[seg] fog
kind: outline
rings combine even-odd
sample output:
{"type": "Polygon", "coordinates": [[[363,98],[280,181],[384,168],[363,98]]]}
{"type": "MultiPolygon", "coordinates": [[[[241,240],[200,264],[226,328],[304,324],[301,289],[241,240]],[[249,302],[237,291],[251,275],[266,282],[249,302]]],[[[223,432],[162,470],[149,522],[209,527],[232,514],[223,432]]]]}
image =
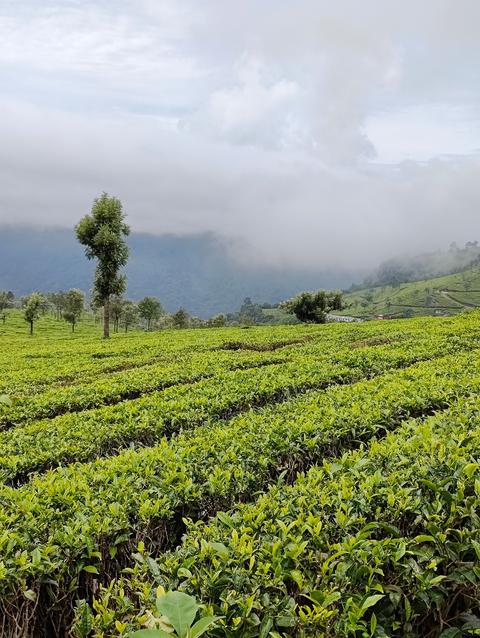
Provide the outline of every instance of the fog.
{"type": "Polygon", "coordinates": [[[261,2],[150,0],[92,2],[59,0],[50,2],[0,2],[0,68],[2,97],[0,104],[0,223],[71,226],[89,210],[93,198],[103,190],[122,198],[132,230],[159,234],[213,232],[225,240],[237,258],[252,264],[287,267],[372,267],[391,255],[429,250],[480,238],[478,229],[480,157],[480,3],[476,0],[422,0],[309,1],[265,0],[261,2]]]}

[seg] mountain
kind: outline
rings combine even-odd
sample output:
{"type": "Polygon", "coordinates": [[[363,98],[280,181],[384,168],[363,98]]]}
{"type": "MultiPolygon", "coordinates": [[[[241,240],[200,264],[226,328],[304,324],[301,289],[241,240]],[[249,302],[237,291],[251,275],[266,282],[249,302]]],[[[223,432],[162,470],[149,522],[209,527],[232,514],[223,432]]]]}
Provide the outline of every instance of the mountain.
{"type": "Polygon", "coordinates": [[[408,282],[419,281],[456,273],[464,270],[479,262],[480,254],[480,247],[477,241],[470,241],[460,248],[455,242],[451,243],[448,250],[442,250],[416,255],[409,255],[397,256],[381,263],[375,271],[359,286],[353,286],[352,289],[379,286],[395,285],[408,282]]]}
{"type": "MultiPolygon", "coordinates": [[[[173,311],[182,306],[191,313],[203,317],[238,309],[243,299],[249,295],[254,301],[275,303],[306,289],[331,288],[344,288],[361,277],[351,272],[336,272],[249,267],[241,264],[231,256],[227,246],[214,234],[200,234],[188,236],[133,234],[128,238],[130,257],[126,272],[128,280],[127,297],[138,300],[147,294],[157,296],[168,311],[173,311]]],[[[76,240],[73,231],[61,229],[40,229],[10,226],[0,228],[0,289],[12,290],[17,295],[27,294],[34,290],[51,291],[76,287],[87,292],[91,287],[94,265],[85,258],[83,249],[76,240]]]]}
{"type": "Polygon", "coordinates": [[[388,318],[424,315],[453,315],[465,310],[480,307],[480,266],[475,265],[460,272],[444,276],[413,282],[392,285],[367,287],[346,294],[344,298],[346,305],[345,309],[340,314],[365,318],[372,318],[381,315],[388,318]]]}

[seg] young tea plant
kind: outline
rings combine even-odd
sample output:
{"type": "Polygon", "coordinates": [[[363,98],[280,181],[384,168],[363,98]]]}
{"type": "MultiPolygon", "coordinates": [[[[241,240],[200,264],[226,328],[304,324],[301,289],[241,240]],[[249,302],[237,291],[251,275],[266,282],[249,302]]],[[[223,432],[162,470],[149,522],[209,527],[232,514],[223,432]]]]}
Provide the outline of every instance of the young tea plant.
{"type": "Polygon", "coordinates": [[[12,405],[12,401],[9,396],[4,394],[0,394],[0,401],[1,407],[11,407],[12,405]]]}
{"type": "Polygon", "coordinates": [[[172,591],[165,593],[163,588],[159,588],[159,595],[156,601],[156,605],[158,612],[162,615],[157,620],[158,628],[142,629],[130,634],[128,638],[199,638],[220,618],[215,616],[204,616],[194,622],[200,608],[194,597],[178,591],[172,591]]]}

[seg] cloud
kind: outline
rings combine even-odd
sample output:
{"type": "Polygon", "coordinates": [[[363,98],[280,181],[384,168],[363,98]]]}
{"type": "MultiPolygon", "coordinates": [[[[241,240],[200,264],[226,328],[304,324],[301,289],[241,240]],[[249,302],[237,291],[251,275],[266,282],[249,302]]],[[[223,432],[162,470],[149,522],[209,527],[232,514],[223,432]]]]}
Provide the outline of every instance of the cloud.
{"type": "Polygon", "coordinates": [[[480,11],[477,0],[464,0],[461,12],[454,0],[390,3],[379,0],[329,2],[321,0],[242,2],[154,0],[85,2],[67,0],[48,3],[4,2],[0,10],[0,75],[2,91],[0,106],[0,221],[71,226],[89,209],[93,197],[105,189],[123,200],[133,229],[157,233],[215,232],[229,242],[238,257],[250,263],[304,267],[374,266],[378,260],[406,250],[413,252],[477,238],[476,212],[479,208],[480,90],[478,80],[480,48],[476,32],[480,11]]]}
{"type": "Polygon", "coordinates": [[[237,84],[230,88],[220,89],[212,92],[207,108],[207,113],[200,113],[200,122],[207,120],[212,136],[217,133],[220,138],[227,138],[235,143],[243,143],[271,148],[280,148],[288,142],[290,110],[300,97],[300,89],[295,82],[283,78],[270,82],[262,76],[263,70],[260,60],[246,54],[240,61],[236,70],[237,84]]]}

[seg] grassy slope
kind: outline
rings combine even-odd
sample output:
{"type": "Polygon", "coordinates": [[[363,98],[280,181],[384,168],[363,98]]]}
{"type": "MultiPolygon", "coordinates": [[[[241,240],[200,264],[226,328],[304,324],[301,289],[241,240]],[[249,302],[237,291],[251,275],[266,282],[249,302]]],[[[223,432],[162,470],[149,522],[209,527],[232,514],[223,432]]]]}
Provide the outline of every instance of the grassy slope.
{"type": "Polygon", "coordinates": [[[462,272],[432,279],[402,284],[396,287],[390,286],[366,288],[344,295],[347,306],[341,314],[368,318],[381,315],[392,317],[428,315],[452,315],[472,307],[480,307],[480,266],[462,272]]]}
{"type": "MultiPolygon", "coordinates": [[[[58,338],[79,338],[86,337],[101,336],[102,332],[102,325],[99,323],[95,324],[93,320],[88,315],[84,315],[75,327],[75,333],[72,335],[70,324],[63,320],[57,320],[51,314],[47,314],[40,317],[34,324],[34,339],[49,339],[53,337],[58,338]]],[[[3,337],[9,338],[14,337],[29,337],[29,326],[23,317],[23,311],[16,309],[10,309],[6,311],[6,318],[4,323],[0,317],[0,339],[3,337]]]]}

